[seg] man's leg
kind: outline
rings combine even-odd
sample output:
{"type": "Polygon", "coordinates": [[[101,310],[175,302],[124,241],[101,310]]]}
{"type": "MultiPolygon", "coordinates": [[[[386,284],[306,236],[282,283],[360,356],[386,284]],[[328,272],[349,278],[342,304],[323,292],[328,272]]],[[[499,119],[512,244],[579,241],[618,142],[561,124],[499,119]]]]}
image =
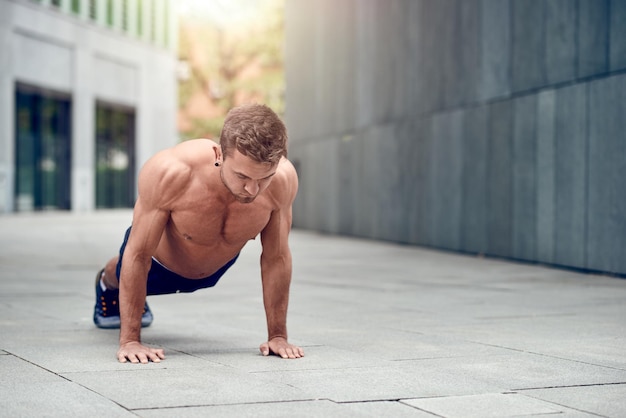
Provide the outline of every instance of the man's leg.
{"type": "Polygon", "coordinates": [[[119,260],[119,256],[115,256],[106,264],[101,278],[103,282],[107,289],[119,289],[119,283],[116,274],[116,268],[119,260]]]}
{"type": "MultiPolygon", "coordinates": [[[[119,255],[109,260],[104,269],[99,271],[96,277],[96,300],[93,319],[96,326],[100,328],[111,329],[120,328],[121,323],[119,309],[119,282],[117,276],[117,266],[119,259],[119,255]]],[[[142,327],[147,327],[153,322],[153,315],[146,301],[142,318],[142,327]]]]}

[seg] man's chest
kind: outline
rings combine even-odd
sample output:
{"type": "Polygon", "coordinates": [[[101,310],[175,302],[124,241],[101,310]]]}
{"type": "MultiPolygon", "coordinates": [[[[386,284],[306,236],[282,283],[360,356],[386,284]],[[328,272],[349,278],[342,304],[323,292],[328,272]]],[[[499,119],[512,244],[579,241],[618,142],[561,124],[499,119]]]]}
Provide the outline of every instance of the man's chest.
{"type": "Polygon", "coordinates": [[[220,207],[195,207],[178,210],[171,213],[169,225],[170,233],[185,241],[204,246],[225,245],[240,245],[257,236],[269,222],[271,214],[271,209],[262,204],[253,203],[244,205],[238,204],[220,207]]]}

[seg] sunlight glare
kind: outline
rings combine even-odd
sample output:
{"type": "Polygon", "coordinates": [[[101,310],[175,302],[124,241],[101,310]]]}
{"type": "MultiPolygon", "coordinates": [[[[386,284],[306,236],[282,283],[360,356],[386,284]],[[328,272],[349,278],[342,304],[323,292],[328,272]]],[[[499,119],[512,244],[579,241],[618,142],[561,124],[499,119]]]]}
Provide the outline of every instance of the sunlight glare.
{"type": "Polygon", "coordinates": [[[186,18],[191,18],[196,17],[206,19],[210,19],[213,23],[222,27],[233,25],[241,24],[255,19],[259,12],[261,2],[257,0],[181,0],[178,7],[181,15],[186,18]]]}

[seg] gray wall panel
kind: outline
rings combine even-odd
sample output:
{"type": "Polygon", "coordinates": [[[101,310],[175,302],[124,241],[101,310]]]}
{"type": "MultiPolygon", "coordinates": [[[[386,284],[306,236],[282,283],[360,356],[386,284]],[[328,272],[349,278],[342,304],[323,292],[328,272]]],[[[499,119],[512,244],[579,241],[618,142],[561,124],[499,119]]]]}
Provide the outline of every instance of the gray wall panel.
{"type": "Polygon", "coordinates": [[[537,222],[536,226],[537,242],[536,248],[538,261],[546,263],[554,263],[555,207],[555,196],[556,190],[555,167],[556,155],[555,132],[555,90],[548,90],[538,94],[537,117],[537,174],[536,179],[537,183],[537,222]]]}
{"type": "Polygon", "coordinates": [[[293,163],[297,171],[299,179],[299,189],[293,207],[293,223],[307,229],[314,229],[316,225],[310,214],[309,207],[312,206],[312,202],[315,198],[314,194],[305,192],[314,190],[315,184],[314,176],[312,169],[311,159],[308,154],[310,144],[303,143],[296,146],[291,146],[289,154],[289,158],[293,163]]]}
{"type": "Polygon", "coordinates": [[[417,140],[418,144],[416,164],[417,168],[416,187],[420,193],[418,201],[419,215],[412,235],[416,238],[417,243],[426,245],[430,242],[434,242],[434,227],[433,204],[435,197],[435,193],[432,172],[433,159],[432,118],[427,118],[420,121],[417,140]]]}
{"type": "Polygon", "coordinates": [[[437,114],[433,119],[431,156],[432,156],[431,174],[434,187],[433,194],[433,213],[434,241],[438,247],[455,250],[460,249],[460,239],[462,184],[463,153],[462,138],[462,111],[437,114]]]}
{"type": "Polygon", "coordinates": [[[334,64],[335,87],[333,92],[335,96],[334,103],[334,132],[340,133],[353,130],[355,126],[355,110],[356,108],[354,75],[356,71],[355,59],[356,55],[355,40],[353,35],[355,30],[355,21],[354,17],[355,9],[354,0],[348,0],[340,2],[335,2],[333,9],[336,16],[333,20],[333,24],[335,24],[335,37],[333,41],[335,45],[334,64]]]}
{"type": "Polygon", "coordinates": [[[536,140],[537,98],[536,94],[519,98],[514,101],[514,121],[512,166],[513,170],[512,178],[513,192],[513,208],[512,255],[516,258],[526,260],[536,260],[536,230],[535,226],[537,221],[536,163],[536,151],[537,147],[536,140]]]}
{"type": "Polygon", "coordinates": [[[554,263],[579,267],[585,267],[585,245],[586,233],[585,214],[587,198],[586,194],[587,186],[586,181],[587,159],[587,117],[586,113],[587,89],[587,84],[579,84],[556,91],[556,119],[555,124],[556,146],[556,218],[554,263]]]}
{"type": "Polygon", "coordinates": [[[462,188],[461,246],[464,250],[477,253],[485,253],[487,249],[487,162],[486,158],[488,151],[487,123],[488,111],[486,106],[468,109],[464,114],[463,129],[463,143],[462,147],[464,156],[463,163],[462,188]]]}
{"type": "Polygon", "coordinates": [[[299,157],[302,185],[295,209],[296,226],[516,259],[626,274],[626,191],[625,86],[623,71],[626,67],[625,2],[618,0],[350,0],[346,2],[289,0],[287,10],[301,25],[287,24],[287,122],[291,135],[293,155],[299,157]]]}
{"type": "Polygon", "coordinates": [[[459,84],[457,88],[457,97],[455,101],[456,106],[477,102],[478,87],[478,83],[480,71],[480,45],[481,37],[480,14],[480,0],[461,0],[457,2],[458,11],[459,27],[455,34],[455,43],[458,54],[459,84]]]}
{"type": "Polygon", "coordinates": [[[420,73],[422,76],[422,80],[420,88],[420,105],[416,113],[429,113],[443,106],[443,85],[444,81],[441,66],[443,59],[442,53],[437,53],[440,49],[443,41],[440,31],[447,23],[442,9],[438,5],[438,0],[422,0],[418,23],[420,33],[419,37],[420,43],[420,48],[423,52],[420,62],[420,73]]]}
{"type": "Polygon", "coordinates": [[[622,0],[612,0],[610,4],[610,70],[615,71],[626,68],[626,2],[622,0]]]}
{"type": "Polygon", "coordinates": [[[544,9],[543,4],[530,8],[527,0],[512,0],[512,28],[513,32],[512,39],[513,44],[512,51],[512,85],[513,91],[522,91],[539,87],[545,83],[545,74],[544,9]]]}
{"type": "Polygon", "coordinates": [[[578,77],[587,77],[595,74],[607,72],[608,68],[608,43],[609,17],[609,4],[608,0],[579,0],[578,25],[578,77]]]}
{"type": "Polygon", "coordinates": [[[510,77],[511,67],[510,59],[511,55],[510,43],[511,37],[510,0],[481,0],[481,48],[480,62],[481,67],[479,87],[479,99],[487,100],[508,95],[511,91],[510,77]]]}
{"type": "Polygon", "coordinates": [[[363,236],[370,238],[375,238],[379,236],[380,212],[380,207],[383,203],[381,197],[381,188],[386,184],[385,173],[385,168],[379,163],[380,159],[379,150],[382,128],[378,125],[364,132],[361,140],[363,149],[361,154],[364,168],[363,173],[363,181],[361,205],[359,209],[358,223],[357,228],[363,236]]]}
{"type": "Polygon", "coordinates": [[[462,80],[459,59],[461,50],[461,46],[457,41],[457,32],[460,37],[459,24],[459,9],[455,0],[439,0],[439,7],[444,18],[449,20],[452,24],[444,24],[439,26],[436,30],[440,51],[441,61],[438,67],[438,71],[441,76],[441,109],[448,109],[454,106],[457,98],[462,80]]]}
{"type": "Polygon", "coordinates": [[[408,32],[405,29],[410,23],[407,16],[408,6],[406,0],[394,0],[382,6],[389,9],[389,18],[385,28],[388,35],[388,43],[381,46],[388,51],[387,57],[391,64],[390,75],[392,79],[391,102],[388,120],[398,120],[410,113],[407,108],[409,91],[406,87],[404,82],[407,78],[407,72],[409,68],[410,56],[406,53],[408,32]]]}
{"type": "Polygon", "coordinates": [[[337,180],[339,184],[338,205],[338,232],[341,234],[351,235],[355,234],[354,212],[358,210],[359,202],[358,188],[360,187],[360,156],[358,147],[359,142],[354,140],[354,135],[345,135],[339,142],[337,147],[339,168],[337,180]]]}
{"type": "MultiPolygon", "coordinates": [[[[416,128],[417,130],[417,121],[412,119],[405,119],[395,125],[394,136],[397,142],[395,161],[391,163],[397,165],[398,176],[396,190],[397,196],[395,200],[399,206],[399,219],[394,221],[398,230],[395,240],[405,243],[411,242],[411,221],[415,211],[413,198],[415,185],[414,180],[417,176],[417,168],[415,156],[417,147],[416,128]]],[[[380,152],[385,153],[385,148],[380,152]]]]}
{"type": "Polygon", "coordinates": [[[354,75],[355,83],[355,102],[357,111],[355,121],[357,129],[364,129],[369,125],[376,122],[375,103],[375,93],[374,86],[379,82],[385,82],[382,78],[386,75],[380,75],[382,80],[377,80],[378,73],[374,70],[377,50],[375,46],[376,38],[376,33],[372,28],[376,28],[376,18],[375,11],[372,6],[376,0],[364,0],[356,3],[355,24],[355,28],[356,68],[367,68],[371,69],[367,71],[356,71],[354,75]]]}
{"type": "Polygon", "coordinates": [[[409,125],[413,132],[409,153],[413,176],[408,180],[409,206],[409,242],[416,244],[427,244],[428,240],[425,232],[429,221],[428,216],[429,212],[427,208],[430,202],[426,199],[427,191],[427,174],[429,170],[430,160],[428,154],[430,143],[430,126],[429,119],[419,119],[415,118],[409,125]]]}
{"type": "Polygon", "coordinates": [[[576,63],[577,11],[577,2],[569,0],[545,0],[545,39],[546,81],[550,84],[573,80],[576,76],[576,63]]]}
{"type": "Polygon", "coordinates": [[[286,107],[285,115],[288,122],[289,135],[292,142],[304,138],[309,139],[312,135],[312,128],[317,116],[313,108],[314,102],[313,97],[315,86],[313,73],[314,67],[312,63],[315,58],[314,54],[315,38],[312,34],[315,20],[310,17],[313,12],[313,4],[286,2],[285,9],[285,29],[291,40],[285,44],[285,53],[286,69],[285,73],[286,83],[289,87],[285,93],[286,107]]]}
{"type": "Polygon", "coordinates": [[[381,126],[377,132],[376,150],[377,162],[380,170],[378,179],[377,202],[379,214],[376,237],[388,240],[406,241],[405,230],[406,209],[402,187],[402,180],[404,173],[404,166],[400,164],[401,158],[401,145],[397,131],[396,126],[390,124],[381,126]]]}
{"type": "Polygon", "coordinates": [[[488,172],[488,197],[487,202],[488,208],[487,212],[488,218],[488,254],[499,256],[510,256],[512,248],[512,149],[513,108],[510,101],[502,101],[490,105],[489,126],[489,150],[487,158],[488,172]]]}
{"type": "Polygon", "coordinates": [[[421,41],[419,20],[422,6],[422,2],[414,1],[409,1],[405,9],[406,15],[403,41],[405,42],[405,51],[407,68],[405,74],[407,80],[399,85],[407,91],[407,98],[405,113],[405,117],[410,117],[419,111],[423,99],[420,94],[424,77],[422,76],[421,61],[426,58],[414,53],[406,53],[408,51],[417,51],[421,49],[421,41]]]}
{"type": "Polygon", "coordinates": [[[622,75],[591,83],[590,88],[589,179],[589,208],[587,214],[589,229],[587,244],[589,268],[613,272],[626,272],[625,240],[626,234],[626,182],[626,133],[626,76],[622,75]]]}

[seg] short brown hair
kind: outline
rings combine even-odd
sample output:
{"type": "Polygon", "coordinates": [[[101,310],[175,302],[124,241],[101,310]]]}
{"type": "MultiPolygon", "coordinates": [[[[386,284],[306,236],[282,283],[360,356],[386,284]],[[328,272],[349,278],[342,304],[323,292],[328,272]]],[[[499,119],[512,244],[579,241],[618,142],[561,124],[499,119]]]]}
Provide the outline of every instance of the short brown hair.
{"type": "Polygon", "coordinates": [[[241,153],[260,163],[269,163],[273,165],[277,164],[282,156],[287,156],[287,136],[286,127],[275,112],[265,105],[259,104],[250,104],[237,107],[230,110],[226,117],[220,137],[220,142],[224,158],[235,148],[241,153]]]}

